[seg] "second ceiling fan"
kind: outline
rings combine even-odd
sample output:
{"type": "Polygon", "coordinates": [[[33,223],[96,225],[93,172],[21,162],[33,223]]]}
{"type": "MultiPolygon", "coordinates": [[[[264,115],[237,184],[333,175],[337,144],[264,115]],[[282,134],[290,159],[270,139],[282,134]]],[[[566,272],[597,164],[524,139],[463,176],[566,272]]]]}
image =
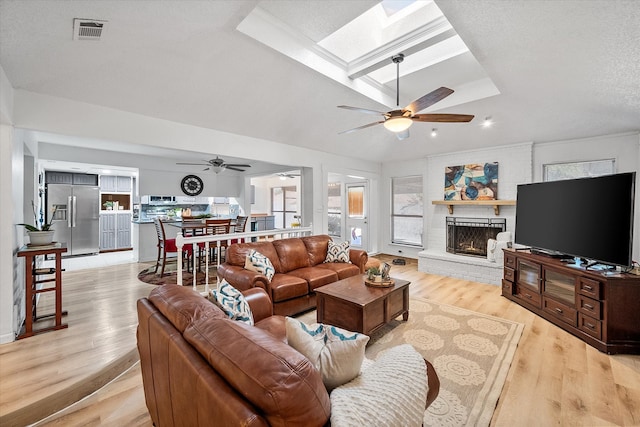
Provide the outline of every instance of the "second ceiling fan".
{"type": "Polygon", "coordinates": [[[415,114],[451,95],[455,91],[445,87],[441,87],[425,95],[409,104],[404,108],[399,108],[399,65],[404,59],[404,54],[396,54],[391,59],[396,65],[397,70],[396,89],[397,95],[396,99],[397,109],[386,112],[342,105],[337,107],[357,111],[369,114],[382,115],[384,120],[377,121],[344,131],[340,132],[340,134],[348,133],[380,124],[382,124],[389,130],[395,133],[399,140],[405,139],[409,137],[409,128],[413,122],[465,123],[471,121],[475,115],[457,114],[415,114]]]}
{"type": "Polygon", "coordinates": [[[175,164],[180,165],[197,165],[206,166],[205,171],[211,169],[217,174],[226,169],[244,172],[246,170],[241,168],[248,168],[252,166],[248,164],[237,164],[227,163],[222,159],[217,156],[215,159],[205,160],[199,163],[191,163],[179,162],[175,164]]]}

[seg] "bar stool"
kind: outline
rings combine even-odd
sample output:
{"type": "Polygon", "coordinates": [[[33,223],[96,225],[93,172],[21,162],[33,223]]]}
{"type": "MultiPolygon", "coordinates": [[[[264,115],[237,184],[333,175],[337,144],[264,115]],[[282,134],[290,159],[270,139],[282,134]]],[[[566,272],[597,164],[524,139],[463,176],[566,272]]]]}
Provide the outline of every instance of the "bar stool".
{"type": "MultiPolygon", "coordinates": [[[[162,221],[155,217],[154,222],[158,239],[157,249],[158,247],[158,253],[155,271],[156,274],[160,265],[161,267],[160,277],[164,275],[167,253],[178,253],[175,239],[167,239],[162,221]]],[[[189,257],[193,262],[193,250],[191,246],[187,245],[182,248],[181,256],[187,255],[187,271],[189,271],[189,257]]]]}
{"type": "MultiPolygon", "coordinates": [[[[206,219],[206,233],[214,235],[219,234],[229,234],[231,226],[231,219],[206,219]]],[[[217,241],[211,249],[214,251],[214,255],[217,253],[217,262],[220,263],[221,254],[217,252],[217,247],[219,247],[221,251],[224,247],[226,255],[226,248],[228,244],[226,240],[219,242],[219,246],[217,241]]]]}

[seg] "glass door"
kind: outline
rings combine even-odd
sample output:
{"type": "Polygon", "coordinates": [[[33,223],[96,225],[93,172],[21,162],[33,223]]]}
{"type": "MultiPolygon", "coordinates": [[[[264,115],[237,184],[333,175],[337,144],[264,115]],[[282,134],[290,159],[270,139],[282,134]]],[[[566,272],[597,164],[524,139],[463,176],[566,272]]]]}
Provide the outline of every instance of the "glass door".
{"type": "Polygon", "coordinates": [[[298,208],[298,193],[295,186],[288,187],[276,187],[272,188],[272,213],[274,216],[274,224],[275,228],[289,228],[294,223],[298,208]]]}
{"type": "Polygon", "coordinates": [[[368,212],[368,187],[366,183],[354,183],[350,184],[346,184],[346,200],[347,204],[346,227],[347,234],[346,239],[350,242],[350,246],[364,250],[368,250],[368,222],[367,218],[368,212]]]}

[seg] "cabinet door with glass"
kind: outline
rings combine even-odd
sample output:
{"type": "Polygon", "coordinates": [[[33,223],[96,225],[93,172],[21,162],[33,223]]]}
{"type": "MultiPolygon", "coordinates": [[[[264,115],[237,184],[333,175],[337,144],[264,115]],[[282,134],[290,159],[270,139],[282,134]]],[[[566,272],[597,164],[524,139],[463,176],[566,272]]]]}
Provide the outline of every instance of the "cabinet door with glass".
{"type": "Polygon", "coordinates": [[[545,297],[549,297],[575,308],[575,293],[576,285],[575,281],[577,276],[571,275],[547,268],[543,268],[543,287],[542,291],[545,297]]]}
{"type": "Polygon", "coordinates": [[[535,263],[519,259],[518,261],[517,274],[517,284],[519,285],[526,286],[534,290],[539,293],[540,292],[541,272],[541,268],[540,264],[535,263]]]}

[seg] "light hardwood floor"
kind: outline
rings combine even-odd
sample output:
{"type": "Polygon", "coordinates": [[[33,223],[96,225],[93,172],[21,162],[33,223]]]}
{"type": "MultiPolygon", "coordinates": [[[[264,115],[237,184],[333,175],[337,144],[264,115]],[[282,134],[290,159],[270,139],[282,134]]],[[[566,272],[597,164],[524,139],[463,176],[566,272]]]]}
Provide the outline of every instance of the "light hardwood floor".
{"type": "MultiPolygon", "coordinates": [[[[491,424],[495,426],[599,426],[612,425],[629,426],[640,425],[640,356],[621,355],[611,356],[601,353],[566,332],[502,297],[500,287],[417,272],[417,262],[409,260],[406,266],[393,266],[391,275],[412,281],[410,292],[414,295],[523,323],[525,327],[491,424]]],[[[64,277],[65,307],[69,313],[69,330],[52,332],[34,338],[0,346],[0,425],[6,425],[2,417],[8,409],[21,407],[23,397],[33,401],[31,394],[56,396],[57,390],[67,393],[52,376],[67,381],[73,371],[90,371],[89,367],[104,366],[117,360],[126,359],[127,352],[135,348],[135,299],[148,293],[153,287],[138,282],[135,275],[147,265],[132,264],[65,273],[64,277]],[[28,344],[30,340],[39,340],[38,344],[28,344]]],[[[151,422],[145,407],[139,366],[136,362],[128,371],[93,395],[36,425],[92,426],[105,425],[150,426],[151,422]]]]}

